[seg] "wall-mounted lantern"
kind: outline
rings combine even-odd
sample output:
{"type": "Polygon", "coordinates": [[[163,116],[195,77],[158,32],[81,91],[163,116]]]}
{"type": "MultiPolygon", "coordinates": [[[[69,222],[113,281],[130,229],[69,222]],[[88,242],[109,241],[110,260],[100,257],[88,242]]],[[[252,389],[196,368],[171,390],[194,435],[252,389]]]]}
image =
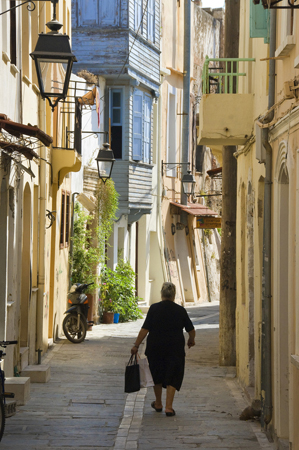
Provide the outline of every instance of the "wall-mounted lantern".
{"type": "Polygon", "coordinates": [[[186,174],[183,176],[182,181],[184,192],[187,196],[194,195],[194,191],[196,182],[195,179],[190,170],[188,170],[186,174]]]}
{"type": "Polygon", "coordinates": [[[102,148],[99,151],[96,159],[97,163],[99,178],[105,183],[107,179],[111,178],[111,175],[114,162],[115,161],[114,156],[112,149],[110,149],[109,143],[104,143],[102,148]]]}
{"type": "Polygon", "coordinates": [[[39,88],[42,98],[47,99],[53,111],[59,101],[66,98],[73,64],[77,60],[75,56],[72,52],[68,35],[58,32],[63,25],[56,20],[56,5],[59,0],[51,0],[53,7],[53,19],[46,24],[51,31],[45,34],[40,32],[35,49],[30,55],[35,62],[39,88]]]}

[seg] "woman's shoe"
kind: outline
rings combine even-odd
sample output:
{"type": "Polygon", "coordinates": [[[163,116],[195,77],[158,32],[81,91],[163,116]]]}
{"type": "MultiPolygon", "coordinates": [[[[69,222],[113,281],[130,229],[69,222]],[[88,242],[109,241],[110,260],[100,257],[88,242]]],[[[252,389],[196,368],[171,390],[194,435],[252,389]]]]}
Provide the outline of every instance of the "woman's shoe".
{"type": "Polygon", "coordinates": [[[171,416],[175,416],[175,412],[172,408],[172,412],[165,412],[166,416],[171,417],[171,416]]]}
{"type": "Polygon", "coordinates": [[[155,402],[154,400],[151,404],[151,406],[154,410],[155,409],[156,412],[162,412],[162,408],[156,408],[155,406],[155,402]]]}

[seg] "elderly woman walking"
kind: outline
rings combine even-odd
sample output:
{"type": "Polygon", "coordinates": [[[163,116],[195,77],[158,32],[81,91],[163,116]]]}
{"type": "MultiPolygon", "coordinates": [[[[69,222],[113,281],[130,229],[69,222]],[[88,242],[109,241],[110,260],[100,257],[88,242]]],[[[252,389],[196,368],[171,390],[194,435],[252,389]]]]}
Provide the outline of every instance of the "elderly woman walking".
{"type": "Polygon", "coordinates": [[[185,362],[185,341],[183,330],[184,329],[188,332],[189,336],[187,344],[189,348],[195,345],[195,332],[194,327],[184,307],[179,305],[174,302],[176,290],[174,283],[165,282],[162,287],[161,292],[162,301],[154,304],[150,306],[147,316],[134,345],[131,350],[131,354],[136,354],[141,343],[148,334],[146,349],[145,353],[147,357],[155,386],[154,389],[156,400],[151,403],[152,408],[157,412],[162,412],[162,387],[166,388],[166,403],[165,410],[166,416],[174,416],[175,412],[172,406],[175,392],[180,390],[183,381],[185,362]]]}

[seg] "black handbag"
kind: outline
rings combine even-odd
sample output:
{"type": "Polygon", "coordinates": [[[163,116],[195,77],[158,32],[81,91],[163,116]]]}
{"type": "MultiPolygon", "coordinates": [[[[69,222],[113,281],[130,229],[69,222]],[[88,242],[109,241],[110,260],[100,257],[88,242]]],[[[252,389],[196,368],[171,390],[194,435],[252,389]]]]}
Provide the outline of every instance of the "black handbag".
{"type": "Polygon", "coordinates": [[[139,365],[137,361],[137,356],[135,355],[131,355],[131,356],[125,370],[125,392],[128,393],[136,392],[140,390],[140,376],[139,365]]]}

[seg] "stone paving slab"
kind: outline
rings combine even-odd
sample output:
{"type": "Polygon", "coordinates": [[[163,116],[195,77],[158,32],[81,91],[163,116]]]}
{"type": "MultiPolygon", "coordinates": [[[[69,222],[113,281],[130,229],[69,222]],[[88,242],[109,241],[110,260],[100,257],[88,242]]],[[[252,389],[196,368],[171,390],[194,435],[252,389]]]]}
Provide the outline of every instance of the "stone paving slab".
{"type": "MultiPolygon", "coordinates": [[[[31,383],[31,400],[24,406],[18,408],[15,416],[7,420],[4,436],[0,446],[1,450],[69,450],[89,450],[93,449],[108,450],[132,449],[147,450],[186,450],[196,448],[202,450],[262,449],[268,450],[272,448],[257,422],[241,422],[238,417],[246,403],[235,378],[235,368],[218,367],[218,305],[212,304],[187,309],[197,328],[196,346],[186,352],[186,369],[182,390],[176,394],[174,405],[177,414],[173,417],[166,417],[164,413],[157,413],[149,406],[154,397],[152,389],[141,389],[137,394],[124,394],[124,370],[130,355],[130,350],[143,323],[143,319],[130,323],[95,326],[82,344],[75,345],[63,338],[43,357],[43,363],[51,366],[51,378],[47,384],[31,383]]],[[[142,344],[140,354],[145,350],[142,344]]]]}

